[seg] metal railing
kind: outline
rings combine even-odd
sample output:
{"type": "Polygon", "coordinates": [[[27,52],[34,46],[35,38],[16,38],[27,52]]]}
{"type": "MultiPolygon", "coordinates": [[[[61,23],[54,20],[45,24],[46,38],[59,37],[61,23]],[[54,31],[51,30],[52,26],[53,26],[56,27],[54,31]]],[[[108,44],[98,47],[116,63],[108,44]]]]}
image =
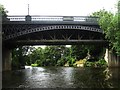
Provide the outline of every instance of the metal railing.
{"type": "Polygon", "coordinates": [[[100,18],[96,17],[84,16],[39,16],[35,15],[37,16],[8,16],[7,18],[11,21],[72,21],[85,22],[98,22],[98,19],[100,18]]]}

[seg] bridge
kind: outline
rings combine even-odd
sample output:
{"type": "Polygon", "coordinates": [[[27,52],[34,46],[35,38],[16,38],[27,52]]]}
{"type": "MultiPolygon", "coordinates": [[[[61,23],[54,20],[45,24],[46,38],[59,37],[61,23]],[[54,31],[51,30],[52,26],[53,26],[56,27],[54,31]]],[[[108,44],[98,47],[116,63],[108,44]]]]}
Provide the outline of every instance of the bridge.
{"type": "Polygon", "coordinates": [[[3,40],[3,69],[8,70],[11,68],[10,63],[11,53],[11,49],[17,46],[22,45],[64,45],[81,44],[96,44],[100,45],[105,46],[107,43],[104,37],[104,32],[103,32],[98,24],[99,17],[81,16],[36,16],[38,15],[32,16],[28,15],[26,16],[8,16],[6,20],[3,20],[2,26],[3,28],[2,32],[3,40]]]}
{"type": "Polygon", "coordinates": [[[27,15],[29,16],[8,16],[8,21],[4,21],[3,24],[3,41],[6,43],[12,44],[12,47],[14,42],[14,45],[34,45],[38,44],[41,45],[60,44],[67,44],[86,43],[94,43],[99,42],[99,44],[102,43],[102,44],[105,43],[103,32],[100,28],[98,24],[98,17],[79,16],[31,16],[27,15]]]}

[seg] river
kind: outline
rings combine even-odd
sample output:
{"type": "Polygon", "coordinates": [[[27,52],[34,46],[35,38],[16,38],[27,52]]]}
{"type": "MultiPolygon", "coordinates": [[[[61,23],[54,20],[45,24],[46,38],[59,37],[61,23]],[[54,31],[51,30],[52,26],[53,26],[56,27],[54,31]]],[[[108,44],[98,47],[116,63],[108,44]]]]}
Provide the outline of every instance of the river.
{"type": "Polygon", "coordinates": [[[2,83],[2,87],[5,88],[120,88],[120,72],[119,68],[84,68],[66,67],[31,67],[29,66],[24,69],[20,70],[16,70],[12,71],[3,72],[2,83]]]}

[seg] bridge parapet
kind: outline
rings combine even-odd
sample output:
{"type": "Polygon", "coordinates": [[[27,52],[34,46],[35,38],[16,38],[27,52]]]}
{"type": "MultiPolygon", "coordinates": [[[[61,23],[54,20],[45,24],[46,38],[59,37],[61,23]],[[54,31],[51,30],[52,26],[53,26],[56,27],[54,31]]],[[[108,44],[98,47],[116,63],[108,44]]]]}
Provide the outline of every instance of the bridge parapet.
{"type": "Polygon", "coordinates": [[[99,18],[97,17],[83,16],[36,16],[38,15],[34,16],[36,15],[32,16],[29,16],[29,18],[30,19],[32,20],[29,20],[28,19],[28,16],[21,16],[23,15],[19,16],[21,15],[17,16],[10,16],[6,17],[11,21],[73,21],[84,22],[96,22],[97,23],[99,18]]]}

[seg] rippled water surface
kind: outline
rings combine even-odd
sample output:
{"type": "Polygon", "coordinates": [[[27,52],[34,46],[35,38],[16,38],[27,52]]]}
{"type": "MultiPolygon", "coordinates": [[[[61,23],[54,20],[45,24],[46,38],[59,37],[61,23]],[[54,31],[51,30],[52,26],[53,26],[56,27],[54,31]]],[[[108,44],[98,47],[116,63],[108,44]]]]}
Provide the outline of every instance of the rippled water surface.
{"type": "Polygon", "coordinates": [[[120,72],[119,68],[83,68],[65,67],[26,67],[26,69],[11,71],[3,72],[2,83],[3,88],[120,88],[120,72]]]}

